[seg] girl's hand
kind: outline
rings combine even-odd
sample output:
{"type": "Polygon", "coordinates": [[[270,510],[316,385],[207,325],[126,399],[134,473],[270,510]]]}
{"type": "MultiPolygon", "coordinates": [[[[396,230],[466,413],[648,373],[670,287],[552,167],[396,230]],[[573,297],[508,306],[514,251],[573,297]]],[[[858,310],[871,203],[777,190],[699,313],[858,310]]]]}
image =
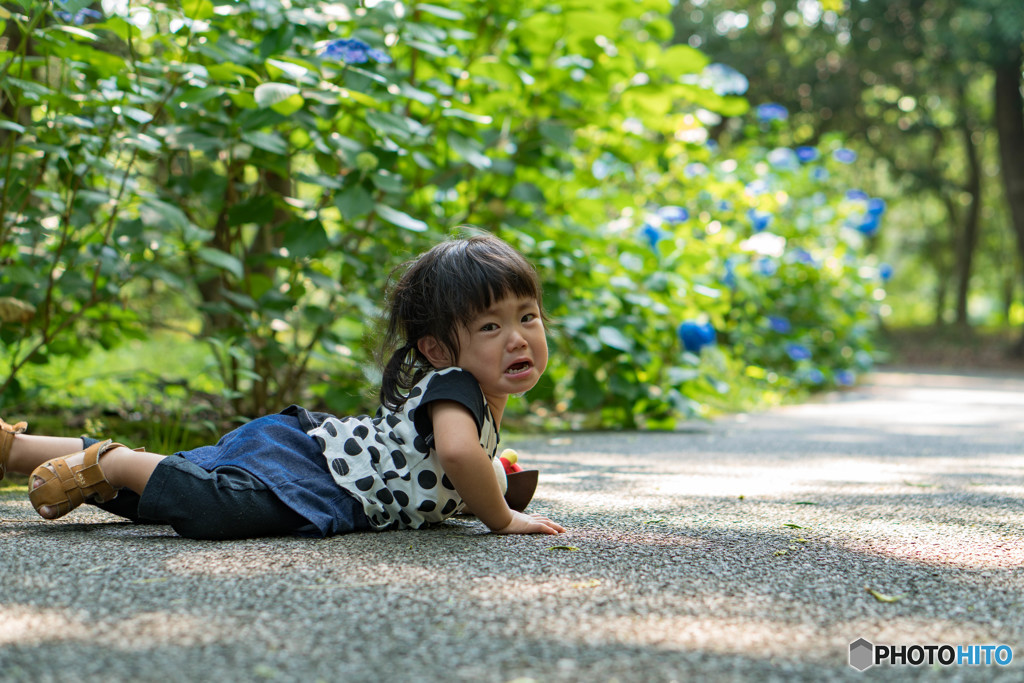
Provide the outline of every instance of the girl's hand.
{"type": "Polygon", "coordinates": [[[512,510],[513,516],[512,522],[500,529],[492,530],[494,534],[529,534],[538,533],[549,534],[556,534],[565,532],[564,527],[539,514],[526,514],[512,510]]]}

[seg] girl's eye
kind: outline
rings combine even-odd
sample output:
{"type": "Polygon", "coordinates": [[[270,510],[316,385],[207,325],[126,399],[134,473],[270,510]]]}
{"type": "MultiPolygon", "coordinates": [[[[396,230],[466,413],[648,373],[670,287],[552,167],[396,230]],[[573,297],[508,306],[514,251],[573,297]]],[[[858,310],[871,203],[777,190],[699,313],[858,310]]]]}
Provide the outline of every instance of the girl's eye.
{"type": "Polygon", "coordinates": [[[487,323],[481,327],[481,331],[487,332],[488,331],[492,331],[497,329],[497,324],[493,323],[487,323]]]}
{"type": "Polygon", "coordinates": [[[522,317],[522,322],[526,323],[538,319],[537,315],[533,313],[528,313],[522,317]]]}

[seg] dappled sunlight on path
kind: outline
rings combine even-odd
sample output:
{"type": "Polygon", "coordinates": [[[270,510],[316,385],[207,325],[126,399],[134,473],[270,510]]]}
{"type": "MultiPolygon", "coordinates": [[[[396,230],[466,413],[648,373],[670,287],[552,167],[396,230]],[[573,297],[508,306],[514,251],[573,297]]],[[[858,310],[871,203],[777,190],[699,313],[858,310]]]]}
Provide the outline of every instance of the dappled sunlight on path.
{"type": "MultiPolygon", "coordinates": [[[[847,677],[847,645],[861,636],[880,643],[1007,643],[1024,657],[1024,378],[882,373],[863,386],[804,405],[724,419],[675,432],[568,434],[514,441],[524,463],[542,471],[532,510],[547,514],[569,528],[563,536],[493,536],[472,518],[461,517],[427,531],[351,535],[321,540],[277,539],[217,543],[185,541],[163,527],[137,527],[87,507],[58,522],[41,522],[23,499],[0,497],[0,554],[7,567],[0,596],[0,659],[14,671],[59,678],[116,669],[127,676],[154,666],[194,679],[220,669],[239,679],[370,680],[400,660],[405,668],[458,680],[634,680],[641,667],[645,680],[743,679],[816,680],[847,677]]],[[[992,670],[961,668],[958,680],[992,680],[992,670]]]]}

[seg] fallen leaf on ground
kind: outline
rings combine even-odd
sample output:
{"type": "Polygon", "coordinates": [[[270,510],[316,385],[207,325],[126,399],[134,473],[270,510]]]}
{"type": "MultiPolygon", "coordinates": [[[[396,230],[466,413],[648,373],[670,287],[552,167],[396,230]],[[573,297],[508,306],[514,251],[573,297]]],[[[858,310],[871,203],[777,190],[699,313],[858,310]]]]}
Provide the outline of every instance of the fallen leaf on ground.
{"type": "Polygon", "coordinates": [[[551,550],[559,550],[574,551],[578,551],[579,549],[578,547],[565,545],[558,546],[553,546],[548,549],[551,550]]]}
{"type": "Polygon", "coordinates": [[[865,587],[866,591],[874,597],[878,601],[884,603],[892,603],[897,602],[903,598],[903,595],[895,596],[884,594],[869,587],[865,587]]]}

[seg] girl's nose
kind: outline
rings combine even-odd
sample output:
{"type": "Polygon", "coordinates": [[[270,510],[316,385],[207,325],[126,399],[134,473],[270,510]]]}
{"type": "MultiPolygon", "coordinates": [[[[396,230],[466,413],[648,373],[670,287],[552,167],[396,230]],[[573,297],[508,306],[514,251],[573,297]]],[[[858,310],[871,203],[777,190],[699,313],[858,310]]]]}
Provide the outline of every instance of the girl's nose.
{"type": "Polygon", "coordinates": [[[513,329],[510,334],[507,343],[508,350],[515,350],[526,346],[527,344],[525,337],[519,330],[513,329]]]}

